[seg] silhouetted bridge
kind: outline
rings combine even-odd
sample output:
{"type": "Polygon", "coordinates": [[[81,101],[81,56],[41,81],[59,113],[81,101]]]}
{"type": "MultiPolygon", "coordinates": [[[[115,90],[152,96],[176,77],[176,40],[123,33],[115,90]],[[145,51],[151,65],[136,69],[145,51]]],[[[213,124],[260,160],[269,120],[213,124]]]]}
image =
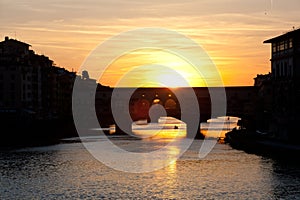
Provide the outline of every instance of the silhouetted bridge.
{"type": "MultiPolygon", "coordinates": [[[[122,109],[120,110],[128,110],[132,121],[146,119],[150,122],[149,109],[154,105],[160,105],[165,109],[166,115],[180,119],[181,119],[181,114],[185,111],[181,109],[180,103],[173,91],[182,95],[189,89],[185,88],[177,88],[173,89],[163,88],[139,88],[135,89],[131,88],[119,88],[120,92],[119,96],[116,97],[117,103],[122,109]],[[122,98],[129,94],[130,96],[129,101],[122,98]]],[[[242,118],[249,118],[254,117],[255,113],[254,104],[256,96],[256,91],[254,86],[246,86],[244,87],[225,87],[226,99],[227,104],[226,113],[227,116],[236,116],[242,118]]],[[[96,95],[96,108],[97,114],[100,124],[110,124],[115,123],[111,108],[111,98],[113,89],[106,89],[104,90],[98,89],[96,95]]],[[[212,117],[219,117],[217,116],[212,116],[212,105],[210,92],[218,93],[221,90],[225,89],[216,87],[212,88],[202,87],[196,87],[198,88],[193,88],[198,102],[199,107],[200,119],[199,123],[204,122],[212,117]]],[[[131,129],[131,121],[130,120],[123,122],[128,124],[127,129],[131,129]]],[[[119,111],[118,115],[122,115],[123,113],[119,111]]],[[[117,131],[120,131],[117,126],[117,131]]]]}

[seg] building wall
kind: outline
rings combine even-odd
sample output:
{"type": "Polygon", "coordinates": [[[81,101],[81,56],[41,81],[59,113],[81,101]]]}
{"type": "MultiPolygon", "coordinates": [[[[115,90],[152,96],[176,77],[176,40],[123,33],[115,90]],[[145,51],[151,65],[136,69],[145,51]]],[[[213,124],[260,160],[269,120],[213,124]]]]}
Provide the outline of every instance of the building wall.
{"type": "Polygon", "coordinates": [[[272,47],[271,59],[272,81],[272,90],[273,94],[272,103],[272,118],[270,124],[270,130],[274,135],[277,138],[285,140],[295,140],[296,138],[300,139],[299,135],[295,131],[299,120],[300,104],[299,106],[300,98],[300,29],[298,29],[279,36],[266,41],[264,43],[271,43],[272,47]]]}

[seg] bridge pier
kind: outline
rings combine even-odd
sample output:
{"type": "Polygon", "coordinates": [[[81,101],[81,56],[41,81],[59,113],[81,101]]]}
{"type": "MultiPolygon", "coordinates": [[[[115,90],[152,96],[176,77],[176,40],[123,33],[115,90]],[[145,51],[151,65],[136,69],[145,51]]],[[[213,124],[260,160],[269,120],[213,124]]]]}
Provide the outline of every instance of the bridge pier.
{"type": "Polygon", "coordinates": [[[195,128],[192,127],[195,125],[191,124],[187,124],[187,129],[186,127],[187,134],[187,138],[196,139],[204,139],[204,135],[201,132],[200,127],[200,123],[199,121],[196,132],[195,134],[195,128]]]}
{"type": "Polygon", "coordinates": [[[129,123],[125,124],[127,125],[124,124],[123,123],[121,128],[116,122],[115,127],[115,134],[120,135],[131,135],[132,133],[132,124],[131,122],[129,123]]]}

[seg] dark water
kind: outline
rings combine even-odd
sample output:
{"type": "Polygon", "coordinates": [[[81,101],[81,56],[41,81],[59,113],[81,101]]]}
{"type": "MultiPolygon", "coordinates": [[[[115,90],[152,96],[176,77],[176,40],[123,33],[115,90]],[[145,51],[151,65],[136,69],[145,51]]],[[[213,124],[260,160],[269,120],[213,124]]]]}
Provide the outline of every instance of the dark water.
{"type": "MultiPolygon", "coordinates": [[[[300,199],[300,166],[294,163],[278,161],[236,150],[225,144],[217,144],[209,155],[204,159],[198,159],[198,151],[202,141],[195,141],[189,150],[178,160],[167,167],[157,171],[139,174],[116,171],[102,164],[90,155],[81,143],[64,143],[52,146],[29,148],[0,152],[0,199],[300,199]]],[[[132,141],[125,137],[114,138],[114,143],[120,146],[134,145],[138,148],[143,141],[132,141]]],[[[154,142],[158,144],[164,143],[158,139],[154,142]]]]}

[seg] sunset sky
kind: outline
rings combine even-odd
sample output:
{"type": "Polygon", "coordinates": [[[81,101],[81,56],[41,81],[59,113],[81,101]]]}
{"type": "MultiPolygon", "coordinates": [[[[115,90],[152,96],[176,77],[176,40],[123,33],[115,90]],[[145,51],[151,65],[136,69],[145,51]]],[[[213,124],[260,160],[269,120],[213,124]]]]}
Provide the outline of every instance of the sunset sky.
{"type": "MultiPolygon", "coordinates": [[[[262,44],[264,40],[291,30],[300,26],[300,0],[189,0],[183,1],[175,0],[171,1],[145,0],[89,0],[85,1],[69,0],[40,1],[36,0],[20,1],[0,0],[0,36],[2,41],[6,35],[31,44],[33,50],[37,53],[49,56],[57,65],[71,70],[78,71],[92,50],[104,41],[122,32],[145,27],[156,27],[173,30],[190,38],[199,44],[208,54],[215,64],[223,79],[224,84],[228,86],[245,85],[253,85],[253,78],[258,74],[268,73],[270,69],[270,45],[262,44]]],[[[108,69],[105,77],[100,78],[101,84],[114,86],[122,76],[121,72],[127,71],[134,67],[156,64],[174,66],[189,80],[193,79],[191,71],[186,71],[179,64],[183,61],[174,62],[175,58],[167,53],[163,52],[157,56],[157,52],[142,52],[136,53],[121,56],[118,60],[114,60],[108,69]],[[155,62],[151,58],[155,57],[155,62]]],[[[201,80],[194,80],[190,82],[193,86],[202,86],[201,80]]],[[[131,85],[140,84],[142,79],[131,79],[131,85]]],[[[160,73],[150,74],[152,78],[166,73],[162,70],[160,73]]],[[[136,77],[144,75],[146,71],[140,70],[136,77]]],[[[125,41],[119,45],[126,45],[125,41]]],[[[161,77],[165,79],[171,77],[161,77]]]]}

